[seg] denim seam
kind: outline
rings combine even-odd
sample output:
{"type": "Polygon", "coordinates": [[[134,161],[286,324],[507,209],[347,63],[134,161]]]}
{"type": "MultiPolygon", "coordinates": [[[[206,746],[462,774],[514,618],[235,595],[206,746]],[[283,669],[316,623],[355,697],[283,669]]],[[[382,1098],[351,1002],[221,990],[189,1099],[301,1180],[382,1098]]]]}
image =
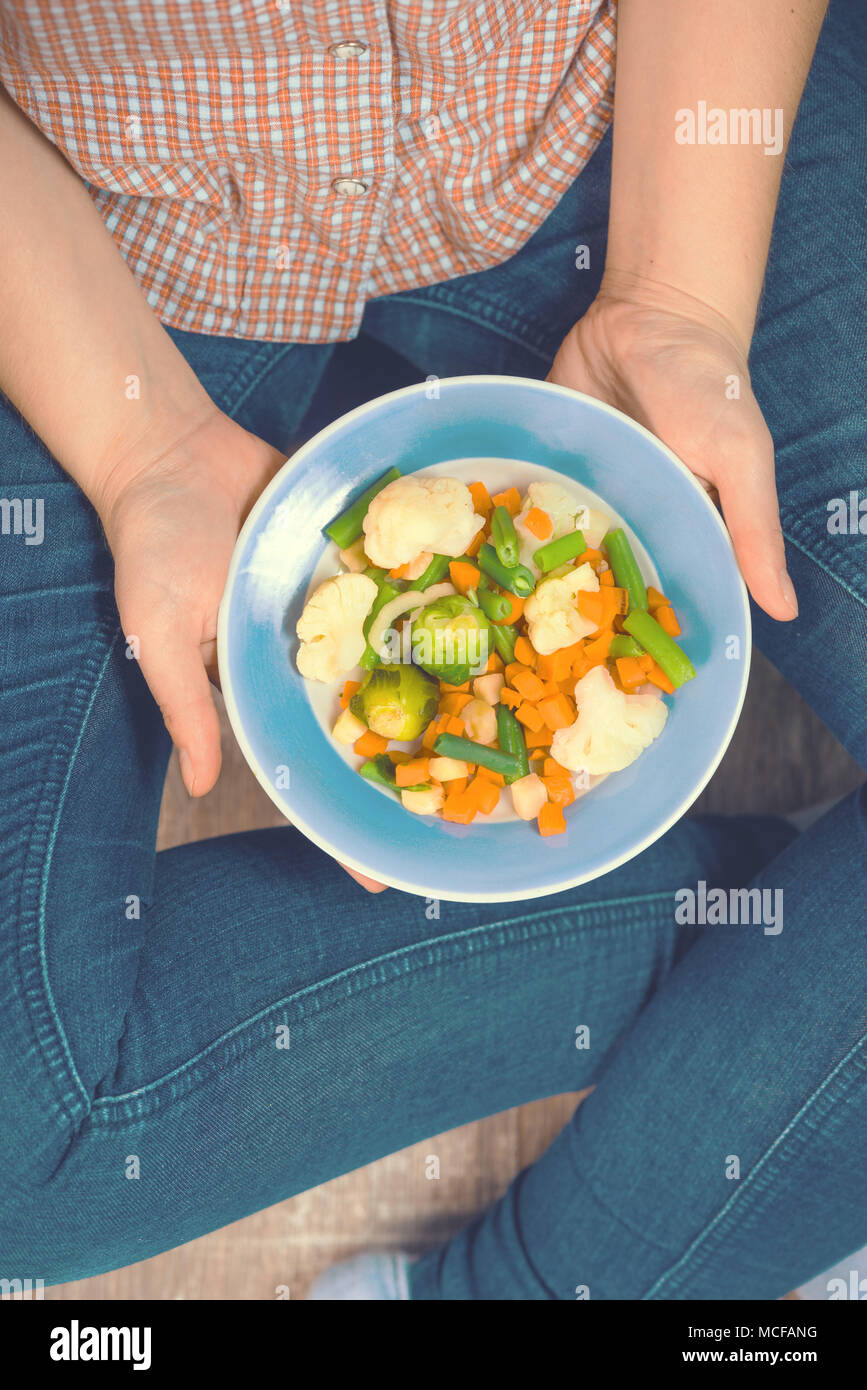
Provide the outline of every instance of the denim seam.
{"type": "MultiPolygon", "coordinates": [[[[296,345],[291,344],[283,344],[278,353],[265,353],[268,360],[259,365],[263,353],[257,353],[235,384],[235,398],[226,412],[233,420],[252,394],[270,373],[296,345]]],[[[266,347],[273,347],[274,343],[268,343],[266,347]]]]}
{"type": "Polygon", "coordinates": [[[851,597],[863,607],[867,607],[867,600],[854,590],[849,583],[838,573],[830,568],[819,556],[814,553],[794,534],[798,528],[790,522],[784,528],[784,533],[787,540],[807,558],[821,569],[831,579],[836,583],[851,597]]]}
{"type": "Polygon", "coordinates": [[[111,658],[116,619],[108,615],[98,624],[91,652],[85,659],[79,681],[73,692],[52,756],[59,766],[65,761],[63,776],[49,772],[42,791],[40,804],[35,814],[22,879],[18,957],[24,996],[36,1040],[62,1109],[73,1124],[90,1109],[90,1098],[79,1074],[53,996],[48,975],[45,910],[53,852],[70,780],[88,721],[111,658]],[[100,659],[100,647],[107,642],[107,649],[100,659]]]}
{"type": "Polygon", "coordinates": [[[236,1025],[168,1073],[130,1092],[94,1098],[90,1122],[110,1125],[116,1118],[122,1125],[160,1107],[164,1091],[170,1102],[187,1094],[201,1081],[215,1072],[202,1062],[214,1056],[218,1066],[239,1060],[261,1040],[273,1041],[271,1027],[273,1020],[293,1007],[298,1022],[338,1007],[358,992],[389,984],[440,965],[477,958],[495,946],[551,944],[559,947],[564,937],[595,929],[631,932],[646,925],[650,911],[657,918],[663,902],[672,900],[670,890],[636,897],[610,900],[584,908],[572,905],[501,922],[473,927],[446,937],[433,938],[397,949],[373,960],[362,962],[325,980],[307,986],[271,1004],[236,1025]],[[568,913],[579,913],[583,919],[563,929],[561,919],[568,913]],[[611,907],[620,907],[623,918],[614,927],[609,919],[611,907]]]}
{"type": "Polygon", "coordinates": [[[401,303],[416,304],[424,308],[435,308],[477,324],[480,318],[485,321],[484,326],[511,342],[530,351],[544,361],[553,362],[552,353],[536,344],[541,340],[542,330],[512,315],[508,317],[485,300],[465,291],[461,291],[462,304],[454,303],[438,285],[426,287],[431,293],[425,298],[411,292],[402,292],[401,303]],[[532,342],[522,335],[515,323],[523,324],[525,333],[533,338],[532,342]],[[471,310],[464,307],[464,303],[473,306],[471,310]]]}
{"type": "Polygon", "coordinates": [[[690,1261],[694,1269],[701,1268],[713,1255],[715,1246],[724,1238],[726,1223],[737,1205],[742,1216],[745,1203],[748,1209],[754,1194],[759,1197],[771,1176],[765,1174],[779,1148],[788,1140],[800,1141],[799,1128],[814,1108],[826,1102],[826,1115],[834,1097],[827,1097],[830,1089],[838,1079],[847,1088],[858,1074],[864,1074],[867,1069],[867,1057],[860,1061],[858,1055],[865,1047],[867,1036],[866,1032],[856,1042],[807,1099],[762,1155],[745,1179],[674,1264],[660,1276],[642,1297],[643,1301],[651,1299],[670,1281],[675,1289],[682,1288],[689,1275],[690,1261]],[[852,1074],[848,1077],[843,1073],[847,1066],[852,1074]],[[697,1265],[693,1260],[698,1255],[697,1265]]]}
{"type": "Polygon", "coordinates": [[[42,587],[34,590],[28,590],[22,589],[0,595],[0,601],[8,603],[8,602],[20,600],[31,601],[35,598],[40,598],[59,595],[76,594],[104,591],[107,585],[97,582],[84,584],[42,587]]]}

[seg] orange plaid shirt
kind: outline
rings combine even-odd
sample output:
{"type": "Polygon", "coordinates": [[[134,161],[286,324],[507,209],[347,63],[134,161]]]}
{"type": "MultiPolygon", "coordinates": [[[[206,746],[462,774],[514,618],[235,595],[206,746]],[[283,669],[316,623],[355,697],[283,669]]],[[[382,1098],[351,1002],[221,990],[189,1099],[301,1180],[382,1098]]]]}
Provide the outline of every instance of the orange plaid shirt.
{"type": "Polygon", "coordinates": [[[0,79],[10,95],[78,171],[149,302],[165,324],[196,332],[291,342],[335,341],[356,335],[367,299],[481,270],[512,256],[544,220],[591,155],[611,119],[616,0],[7,0],[0,10],[0,79]]]}

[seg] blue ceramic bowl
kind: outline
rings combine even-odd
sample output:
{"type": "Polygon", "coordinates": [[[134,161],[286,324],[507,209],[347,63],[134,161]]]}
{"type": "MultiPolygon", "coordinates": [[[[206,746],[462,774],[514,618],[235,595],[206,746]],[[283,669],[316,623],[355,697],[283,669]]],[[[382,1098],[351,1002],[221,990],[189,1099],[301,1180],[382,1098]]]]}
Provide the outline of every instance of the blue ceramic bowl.
{"type": "Polygon", "coordinates": [[[510,901],[550,894],[602,875],[642,851],[682,816],[710,779],[728,744],[739,716],[748,679],[751,639],[747,596],[720,516],[693,475],[657,439],[618,411],[568,389],[520,377],[474,376],[439,380],[435,391],[424,382],[375,399],[332,423],[302,447],[268,485],[245,523],[234,553],[219,620],[219,659],[223,692],[234,733],[256,777],[287,818],[323,849],[358,871],[415,894],[457,901],[510,901]],[[366,486],[394,464],[406,473],[467,456],[523,459],[555,470],[595,491],[627,521],[653,558],[680,618],[697,677],[669,700],[670,715],[663,733],[628,769],[605,780],[567,814],[567,833],[544,840],[525,822],[462,826],[410,814],[347,766],[314,715],[306,683],[296,670],[294,628],[313,572],[326,544],[321,530],[366,486]]]}

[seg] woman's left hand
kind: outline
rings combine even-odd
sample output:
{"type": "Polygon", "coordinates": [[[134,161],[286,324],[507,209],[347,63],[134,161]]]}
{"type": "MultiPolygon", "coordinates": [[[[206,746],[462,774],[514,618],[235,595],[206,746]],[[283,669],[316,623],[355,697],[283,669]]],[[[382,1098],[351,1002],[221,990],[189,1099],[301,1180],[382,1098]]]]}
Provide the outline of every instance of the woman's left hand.
{"type": "Polygon", "coordinates": [[[717,490],[742,573],[753,598],[771,617],[785,622],[797,616],[797,600],[787,571],[775,482],[773,441],[753,393],[747,363],[747,348],[719,313],[691,297],[656,286],[610,288],[604,285],[596,300],[563,340],[548,379],[575,389],[613,405],[653,432],[704,482],[717,490]]]}

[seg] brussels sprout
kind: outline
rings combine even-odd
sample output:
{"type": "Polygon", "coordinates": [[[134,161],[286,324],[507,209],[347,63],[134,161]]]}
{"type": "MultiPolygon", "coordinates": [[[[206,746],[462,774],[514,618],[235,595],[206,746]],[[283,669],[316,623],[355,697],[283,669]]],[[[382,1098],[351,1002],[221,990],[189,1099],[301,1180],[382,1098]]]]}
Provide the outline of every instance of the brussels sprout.
{"type": "Polygon", "coordinates": [[[479,674],[485,670],[492,645],[491,625],[482,610],[460,594],[437,599],[421,611],[412,626],[412,658],[424,671],[450,684],[464,684],[472,674],[479,674]]]}
{"type": "Polygon", "coordinates": [[[351,698],[350,705],[351,712],[366,723],[369,729],[385,738],[401,741],[413,740],[421,734],[436,714],[438,705],[438,687],[436,681],[412,664],[377,665],[365,678],[359,689],[351,698]]]}

